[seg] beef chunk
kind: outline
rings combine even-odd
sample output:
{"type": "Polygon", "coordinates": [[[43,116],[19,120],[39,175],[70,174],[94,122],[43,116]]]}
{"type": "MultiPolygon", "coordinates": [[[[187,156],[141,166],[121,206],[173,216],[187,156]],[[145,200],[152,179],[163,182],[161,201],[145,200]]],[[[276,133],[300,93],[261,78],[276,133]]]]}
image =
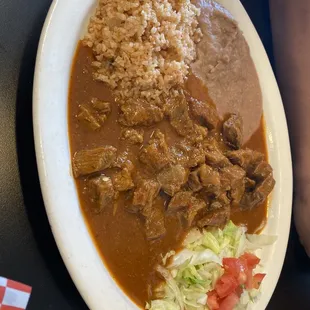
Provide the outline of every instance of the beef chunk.
{"type": "Polygon", "coordinates": [[[246,170],[247,175],[248,179],[246,188],[253,187],[248,183],[250,182],[254,183],[261,182],[267,178],[271,175],[272,177],[273,168],[264,160],[264,156],[262,153],[248,149],[240,150],[236,151],[228,152],[227,156],[229,157],[232,162],[240,166],[246,170]]]}
{"type": "Polygon", "coordinates": [[[242,149],[240,150],[227,152],[227,154],[226,154],[229,159],[234,165],[238,165],[244,169],[248,173],[252,173],[253,169],[261,162],[264,160],[264,154],[263,154],[259,152],[248,149],[242,149]]]}
{"type": "Polygon", "coordinates": [[[243,122],[241,116],[236,114],[231,114],[229,118],[223,123],[223,135],[225,143],[230,147],[234,149],[240,149],[242,145],[243,139],[243,131],[242,133],[243,127],[243,122]]]}
{"type": "Polygon", "coordinates": [[[203,149],[199,144],[197,147],[194,147],[192,148],[190,153],[189,153],[187,166],[191,168],[194,167],[195,167],[200,164],[203,164],[205,161],[205,153],[203,149]]]}
{"type": "Polygon", "coordinates": [[[176,194],[171,200],[168,206],[168,212],[175,212],[182,211],[183,215],[187,222],[187,226],[191,226],[196,216],[199,212],[200,211],[206,208],[206,203],[201,199],[194,197],[192,192],[188,191],[181,191],[176,194]]]}
{"type": "Polygon", "coordinates": [[[108,102],[102,101],[96,98],[91,99],[92,107],[102,115],[106,115],[110,113],[111,111],[111,104],[108,102]]]}
{"type": "Polygon", "coordinates": [[[166,142],[164,134],[159,130],[157,129],[154,133],[147,146],[143,147],[143,148],[140,153],[140,157],[139,157],[141,162],[155,170],[160,170],[166,166],[170,161],[170,154],[168,146],[166,142]]]}
{"type": "Polygon", "coordinates": [[[197,169],[193,171],[189,174],[188,183],[189,187],[193,192],[197,192],[201,190],[202,189],[202,185],[200,181],[199,173],[199,169],[197,169]]]}
{"type": "Polygon", "coordinates": [[[187,219],[187,224],[189,227],[192,226],[193,223],[196,217],[200,211],[206,208],[206,204],[202,199],[198,199],[194,197],[193,197],[185,215],[186,221],[187,219]]]}
{"type": "Polygon", "coordinates": [[[185,98],[180,96],[176,99],[170,99],[168,103],[166,104],[165,109],[165,113],[169,116],[171,125],[175,128],[179,135],[183,136],[187,136],[188,132],[193,131],[194,123],[190,118],[189,115],[188,110],[188,106],[186,101],[185,98]]]}
{"type": "Polygon", "coordinates": [[[191,168],[196,166],[205,162],[205,154],[200,144],[195,145],[190,143],[187,141],[183,141],[173,146],[171,150],[171,154],[175,163],[179,163],[185,167],[191,168]]]}
{"type": "Polygon", "coordinates": [[[162,188],[168,195],[172,196],[177,192],[180,190],[181,186],[187,182],[188,174],[188,172],[183,166],[179,165],[174,165],[162,170],[158,175],[157,178],[158,182],[160,183],[162,188]]]}
{"type": "Polygon", "coordinates": [[[103,170],[112,166],[113,163],[116,158],[117,149],[111,146],[104,146],[100,147],[86,150],[82,150],[75,153],[73,157],[73,173],[75,177],[77,177],[89,174],[103,170]]]}
{"type": "Polygon", "coordinates": [[[170,151],[171,153],[172,162],[176,164],[179,164],[183,166],[186,166],[188,161],[188,153],[190,150],[190,146],[188,146],[184,141],[184,145],[183,142],[183,141],[180,143],[175,144],[177,145],[172,146],[170,151]]]}
{"type": "Polygon", "coordinates": [[[134,185],[130,171],[126,168],[124,168],[115,173],[112,178],[114,187],[117,191],[126,191],[133,188],[134,186],[134,185]]]}
{"type": "Polygon", "coordinates": [[[100,128],[101,126],[100,122],[99,121],[93,114],[89,107],[85,106],[86,105],[81,105],[79,108],[79,113],[77,114],[77,118],[79,122],[83,123],[88,127],[93,130],[96,130],[100,128]]]}
{"type": "Polygon", "coordinates": [[[77,119],[81,122],[87,125],[90,129],[95,130],[99,129],[105,121],[107,119],[108,115],[111,111],[111,107],[109,102],[104,102],[99,100],[95,98],[93,98],[91,102],[91,106],[90,104],[84,105],[80,105],[79,108],[79,112],[77,116],[77,119]]]}
{"type": "Polygon", "coordinates": [[[245,187],[246,191],[251,191],[255,188],[256,184],[257,183],[253,180],[247,177],[245,179],[245,187]]]}
{"type": "Polygon", "coordinates": [[[206,128],[202,126],[198,125],[195,124],[194,129],[194,133],[189,135],[187,138],[188,139],[195,142],[200,142],[207,137],[208,132],[206,128]]]}
{"type": "Polygon", "coordinates": [[[153,200],[155,199],[159,192],[160,188],[160,186],[158,182],[151,180],[146,180],[142,179],[138,184],[137,188],[135,189],[132,204],[135,208],[136,209],[141,210],[145,207],[152,204],[153,200]]]}
{"type": "Polygon", "coordinates": [[[209,129],[211,130],[217,128],[220,119],[215,106],[214,104],[206,102],[204,102],[191,98],[190,101],[190,106],[192,113],[198,120],[201,124],[205,126],[209,129]]]}
{"type": "MultiPolygon", "coordinates": [[[[243,168],[246,172],[247,176],[244,180],[244,190],[245,192],[240,201],[241,208],[246,209],[251,209],[260,204],[264,202],[269,194],[272,190],[275,184],[272,173],[272,168],[268,163],[264,161],[264,156],[262,153],[248,149],[240,150],[228,152],[227,155],[233,164],[238,165],[243,168]]],[[[241,192],[234,192],[232,196],[237,202],[239,198],[240,200],[241,192]]]]}
{"type": "Polygon", "coordinates": [[[267,178],[273,171],[272,167],[265,161],[261,161],[263,162],[258,163],[254,170],[251,174],[250,177],[254,179],[259,182],[267,178]]]}
{"type": "Polygon", "coordinates": [[[121,139],[126,140],[131,144],[142,144],[144,139],[144,131],[141,129],[137,130],[132,128],[123,128],[121,134],[121,139]]]}
{"type": "Polygon", "coordinates": [[[216,200],[214,202],[213,200],[210,204],[210,210],[217,210],[222,208],[223,206],[224,205],[220,202],[216,200]]]}
{"type": "Polygon", "coordinates": [[[114,200],[114,197],[115,193],[111,179],[106,176],[102,175],[100,176],[89,180],[88,185],[88,190],[92,201],[96,203],[97,209],[96,211],[99,212],[103,210],[105,208],[111,206],[114,200]]]}
{"type": "Polygon", "coordinates": [[[112,167],[114,168],[118,168],[122,169],[126,168],[127,170],[131,172],[134,170],[134,166],[132,162],[128,159],[129,155],[130,154],[126,151],[121,153],[120,153],[117,157],[113,163],[112,167]]]}
{"type": "Polygon", "coordinates": [[[240,204],[241,208],[246,209],[251,209],[264,202],[273,189],[275,185],[275,181],[272,175],[270,174],[267,178],[262,181],[255,189],[253,192],[248,192],[244,194],[240,202],[240,204]]]}
{"type": "Polygon", "coordinates": [[[196,192],[204,188],[205,192],[208,193],[212,193],[216,194],[219,190],[221,185],[220,175],[218,171],[209,166],[205,164],[203,164],[195,170],[190,173],[188,183],[190,188],[195,192],[196,192]]]}
{"type": "Polygon", "coordinates": [[[229,221],[230,217],[230,208],[231,207],[227,206],[223,208],[220,208],[222,209],[212,211],[207,214],[197,222],[198,227],[202,228],[205,227],[220,227],[220,228],[224,227],[227,222],[229,221]]]}
{"type": "Polygon", "coordinates": [[[162,120],[164,115],[162,109],[151,102],[139,100],[129,99],[127,102],[120,105],[121,115],[119,121],[122,124],[126,126],[145,125],[150,125],[158,122],[162,120]]]}
{"type": "Polygon", "coordinates": [[[216,196],[216,200],[220,203],[221,203],[222,206],[226,206],[230,205],[230,199],[228,197],[226,192],[222,192],[220,193],[216,196]]]}
{"type": "Polygon", "coordinates": [[[236,165],[228,167],[222,168],[220,172],[221,178],[221,186],[222,190],[229,191],[230,196],[233,202],[235,203],[239,203],[245,191],[245,177],[246,173],[245,172],[240,166],[236,165]]]}
{"type": "Polygon", "coordinates": [[[222,188],[225,190],[230,190],[240,186],[244,183],[244,179],[246,174],[244,170],[239,166],[238,165],[234,165],[234,166],[225,167],[220,170],[221,182],[222,188]]]}
{"type": "Polygon", "coordinates": [[[241,185],[241,186],[231,189],[230,194],[231,199],[234,204],[239,204],[245,192],[245,186],[244,181],[241,185]]]}
{"type": "Polygon", "coordinates": [[[206,151],[205,155],[206,157],[206,163],[211,166],[215,168],[221,168],[227,166],[231,165],[230,164],[229,160],[218,150],[214,149],[215,150],[210,150],[206,151]]]}
{"type": "Polygon", "coordinates": [[[210,203],[210,205],[209,209],[212,210],[217,210],[222,208],[229,207],[231,203],[231,201],[228,197],[226,192],[219,192],[210,203]]]}
{"type": "Polygon", "coordinates": [[[263,200],[264,201],[265,201],[267,197],[271,192],[273,189],[275,185],[275,181],[273,177],[273,175],[270,175],[260,183],[256,188],[254,192],[256,192],[256,195],[261,196],[263,200]]]}
{"type": "Polygon", "coordinates": [[[240,202],[240,208],[244,210],[250,210],[262,203],[263,201],[262,197],[260,195],[256,195],[255,192],[255,191],[251,192],[246,192],[243,196],[240,202]]]}
{"type": "Polygon", "coordinates": [[[170,99],[167,103],[165,107],[165,112],[169,117],[171,125],[174,127],[178,134],[192,141],[202,141],[206,137],[207,133],[207,129],[204,128],[196,124],[192,120],[189,115],[189,111],[187,102],[184,96],[181,96],[173,99],[170,99]]]}
{"type": "Polygon", "coordinates": [[[205,150],[205,155],[206,163],[212,167],[217,168],[222,168],[227,166],[231,166],[231,163],[227,157],[221,152],[219,147],[215,139],[213,137],[212,139],[208,139],[204,141],[203,146],[204,152],[205,150]]]}
{"type": "Polygon", "coordinates": [[[152,240],[157,239],[161,237],[166,233],[165,222],[164,212],[162,206],[159,204],[155,204],[153,205],[149,205],[143,209],[142,214],[145,218],[145,231],[146,237],[148,240],[152,240]]]}
{"type": "Polygon", "coordinates": [[[205,164],[204,164],[199,167],[199,175],[201,183],[205,188],[207,192],[216,192],[219,188],[221,184],[220,176],[218,171],[214,170],[213,168],[205,164]]]}
{"type": "Polygon", "coordinates": [[[188,191],[180,191],[173,196],[168,205],[167,211],[170,212],[176,212],[181,210],[185,208],[188,208],[191,203],[191,199],[193,198],[192,192],[188,191]]]}

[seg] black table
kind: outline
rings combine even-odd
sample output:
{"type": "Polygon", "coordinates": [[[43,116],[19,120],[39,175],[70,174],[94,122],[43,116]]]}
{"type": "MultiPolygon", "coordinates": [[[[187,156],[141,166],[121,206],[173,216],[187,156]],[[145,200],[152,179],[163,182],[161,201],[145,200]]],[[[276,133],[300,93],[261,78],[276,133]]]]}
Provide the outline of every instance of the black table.
{"type": "MultiPolygon", "coordinates": [[[[40,310],[49,309],[61,310],[74,309],[88,309],[76,289],[62,261],[52,235],[47,219],[41,195],[36,165],[32,128],[32,90],[34,67],[37,47],[42,26],[50,4],[52,0],[0,0],[0,184],[0,275],[31,285],[33,290],[28,309],[36,309],[40,310]]],[[[306,256],[298,241],[295,229],[292,227],[287,255],[281,277],[268,309],[310,309],[310,261],[306,256]]],[[[272,39],[270,31],[268,0],[244,0],[243,2],[259,33],[272,63],[272,39]]]]}

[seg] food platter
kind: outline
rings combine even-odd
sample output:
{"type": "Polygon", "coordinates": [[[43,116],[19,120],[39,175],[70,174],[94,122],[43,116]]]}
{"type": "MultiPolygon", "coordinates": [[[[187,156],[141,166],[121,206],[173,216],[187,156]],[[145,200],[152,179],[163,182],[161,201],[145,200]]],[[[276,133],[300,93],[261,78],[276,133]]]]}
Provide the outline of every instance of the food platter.
{"type": "MultiPolygon", "coordinates": [[[[72,61],[78,40],[82,37],[89,16],[93,10],[96,3],[92,0],[82,1],[66,1],[58,0],[53,3],[46,21],[42,34],[37,59],[34,89],[34,129],[37,157],[42,191],[49,220],[59,249],[72,278],[84,299],[91,309],[135,309],[136,307],[118,287],[105,267],[93,243],[80,209],[79,202],[71,170],[67,118],[67,105],[72,61]]],[[[251,53],[259,78],[262,90],[264,111],[269,158],[270,162],[274,169],[274,176],[278,184],[273,193],[268,222],[263,233],[279,236],[277,242],[271,247],[263,251],[262,258],[267,276],[262,288],[263,294],[256,309],[264,309],[269,301],[279,277],[284,259],[290,226],[292,193],[292,176],[290,150],[286,122],[280,95],[268,58],[257,34],[241,3],[237,1],[218,1],[229,10],[238,22],[249,45],[251,53]]]]}

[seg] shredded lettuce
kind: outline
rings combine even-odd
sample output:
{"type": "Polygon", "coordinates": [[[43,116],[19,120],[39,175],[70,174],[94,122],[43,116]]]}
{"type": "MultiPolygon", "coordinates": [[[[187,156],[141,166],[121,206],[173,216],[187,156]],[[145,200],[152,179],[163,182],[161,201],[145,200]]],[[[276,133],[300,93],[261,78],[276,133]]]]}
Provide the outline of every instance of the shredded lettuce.
{"type": "Polygon", "coordinates": [[[250,291],[244,290],[240,298],[240,300],[238,304],[234,309],[235,310],[248,310],[252,309],[254,305],[257,301],[259,298],[261,294],[259,290],[253,289],[250,291]]]}
{"type": "Polygon", "coordinates": [[[167,289],[166,287],[167,293],[167,295],[169,295],[173,296],[173,301],[177,304],[181,310],[185,309],[184,306],[183,298],[179,287],[177,282],[174,279],[171,274],[168,270],[161,266],[157,266],[156,270],[158,271],[165,280],[167,284],[167,289]]]}
{"type": "Polygon", "coordinates": [[[189,260],[190,265],[199,265],[210,262],[215,262],[219,264],[221,264],[221,260],[220,259],[214,252],[209,249],[205,249],[200,251],[194,251],[186,249],[184,249],[173,257],[173,259],[172,264],[167,267],[171,268],[175,268],[181,265],[185,262],[189,260]]]}
{"type": "MultiPolygon", "coordinates": [[[[215,229],[211,231],[201,231],[196,228],[189,232],[183,243],[184,249],[177,253],[170,252],[164,256],[163,260],[164,266],[170,257],[168,266],[164,267],[158,266],[157,270],[167,282],[164,288],[164,298],[155,300],[146,305],[146,309],[151,310],[207,310],[207,292],[213,290],[217,281],[223,274],[224,270],[221,265],[223,257],[238,257],[247,251],[253,251],[272,244],[276,241],[276,236],[258,235],[248,235],[244,227],[238,227],[230,221],[223,230],[219,229],[215,229]]],[[[252,290],[249,292],[245,290],[242,295],[239,303],[235,309],[238,310],[248,310],[252,304],[256,301],[259,296],[259,290],[252,290]]]]}
{"type": "Polygon", "coordinates": [[[255,250],[263,248],[263,247],[271,245],[275,243],[277,239],[277,236],[271,235],[261,235],[247,234],[246,237],[246,247],[250,250],[255,250]]]}
{"type": "Polygon", "coordinates": [[[155,300],[151,301],[151,304],[146,304],[146,309],[155,310],[180,310],[180,307],[173,302],[174,301],[164,300],[155,300]]]}

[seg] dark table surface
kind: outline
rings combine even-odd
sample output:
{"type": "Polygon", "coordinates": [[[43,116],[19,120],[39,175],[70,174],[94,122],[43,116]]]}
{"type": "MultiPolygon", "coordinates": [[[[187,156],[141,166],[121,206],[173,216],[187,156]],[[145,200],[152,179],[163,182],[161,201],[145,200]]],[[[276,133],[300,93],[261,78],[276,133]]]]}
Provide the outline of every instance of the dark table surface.
{"type": "MultiPolygon", "coordinates": [[[[31,285],[34,289],[27,309],[43,310],[48,309],[64,310],[71,309],[88,309],[76,289],[62,261],[50,230],[41,195],[36,165],[32,128],[32,90],[34,67],[37,47],[42,26],[52,0],[0,0],[0,275],[31,285]]],[[[270,303],[267,309],[310,309],[310,262],[299,243],[294,227],[292,227],[285,263],[281,277],[270,303]]],[[[268,0],[246,0],[242,1],[258,31],[270,58],[273,64],[272,43],[272,37],[270,31],[268,0]]]]}

